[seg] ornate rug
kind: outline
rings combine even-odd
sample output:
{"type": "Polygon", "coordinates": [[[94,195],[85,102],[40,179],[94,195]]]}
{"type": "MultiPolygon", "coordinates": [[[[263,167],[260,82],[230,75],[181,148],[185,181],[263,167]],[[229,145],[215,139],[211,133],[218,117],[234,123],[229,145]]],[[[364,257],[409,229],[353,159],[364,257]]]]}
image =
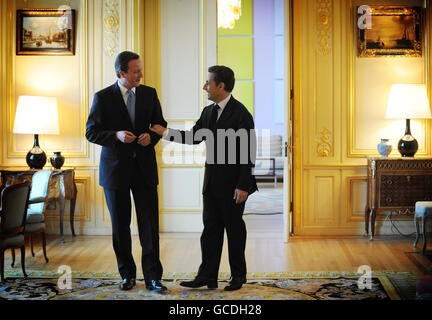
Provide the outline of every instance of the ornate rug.
{"type": "Polygon", "coordinates": [[[120,291],[118,287],[120,280],[117,274],[94,273],[72,273],[71,286],[67,289],[61,288],[66,284],[64,275],[45,271],[36,271],[28,272],[29,277],[25,280],[19,272],[5,271],[6,282],[0,285],[0,299],[13,300],[400,300],[415,299],[415,288],[417,276],[411,272],[399,271],[385,271],[373,272],[369,288],[363,288],[359,287],[360,274],[352,272],[310,272],[292,273],[288,272],[274,273],[256,273],[248,274],[248,282],[239,290],[226,293],[223,289],[227,283],[229,275],[221,274],[219,278],[219,288],[215,290],[210,290],[205,287],[200,289],[188,289],[178,285],[181,280],[194,278],[195,274],[176,273],[164,274],[163,282],[168,288],[168,292],[162,294],[148,291],[142,278],[137,280],[137,284],[131,291],[120,291]]]}

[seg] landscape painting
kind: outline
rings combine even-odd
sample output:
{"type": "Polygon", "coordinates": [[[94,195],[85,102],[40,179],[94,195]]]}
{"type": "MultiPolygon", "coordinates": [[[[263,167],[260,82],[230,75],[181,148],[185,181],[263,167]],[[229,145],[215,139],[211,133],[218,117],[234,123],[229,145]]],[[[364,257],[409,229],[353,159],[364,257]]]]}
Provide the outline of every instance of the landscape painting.
{"type": "Polygon", "coordinates": [[[393,56],[404,56],[417,57],[422,55],[422,42],[421,37],[422,31],[422,27],[421,9],[414,7],[398,7],[378,6],[376,7],[371,7],[371,28],[358,29],[358,48],[360,57],[393,56]]]}
{"type": "Polygon", "coordinates": [[[75,41],[74,37],[75,29],[75,10],[41,9],[35,10],[17,10],[17,55],[43,55],[47,54],[68,55],[73,55],[75,48],[75,41]]]}

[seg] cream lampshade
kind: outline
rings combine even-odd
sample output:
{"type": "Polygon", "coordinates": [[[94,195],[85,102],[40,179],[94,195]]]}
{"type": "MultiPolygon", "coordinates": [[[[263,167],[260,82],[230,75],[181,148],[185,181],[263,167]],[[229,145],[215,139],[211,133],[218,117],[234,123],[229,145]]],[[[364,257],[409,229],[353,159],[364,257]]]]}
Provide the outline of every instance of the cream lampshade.
{"type": "Polygon", "coordinates": [[[16,110],[13,133],[20,134],[34,134],[34,146],[27,154],[26,159],[27,163],[31,169],[42,169],[46,162],[46,153],[40,148],[38,134],[60,134],[59,127],[58,113],[57,98],[53,97],[29,96],[20,96],[18,100],[17,110],[16,110]]]}
{"type": "Polygon", "coordinates": [[[411,135],[410,126],[410,119],[427,119],[432,118],[425,84],[393,84],[391,90],[387,106],[386,119],[406,119],[406,126],[405,135],[400,140],[398,144],[398,149],[402,156],[403,157],[410,157],[414,156],[418,149],[418,144],[416,139],[411,135]]]}

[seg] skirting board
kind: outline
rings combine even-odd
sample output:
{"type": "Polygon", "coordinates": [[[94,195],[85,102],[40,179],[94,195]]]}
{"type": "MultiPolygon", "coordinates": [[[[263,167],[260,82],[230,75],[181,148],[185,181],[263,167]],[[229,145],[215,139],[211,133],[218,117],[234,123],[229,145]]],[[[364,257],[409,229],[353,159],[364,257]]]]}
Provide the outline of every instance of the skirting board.
{"type": "MultiPolygon", "coordinates": [[[[160,228],[160,232],[174,232],[185,233],[190,232],[197,233],[201,233],[203,229],[202,216],[202,212],[196,213],[160,213],[159,220],[160,228]]],[[[112,232],[110,223],[104,223],[104,225],[96,225],[91,221],[84,221],[76,220],[74,223],[76,235],[111,235],[112,232]]],[[[255,232],[271,232],[273,233],[282,232],[283,226],[274,227],[274,223],[265,223],[268,217],[258,216],[246,216],[245,221],[248,228],[248,233],[255,232]],[[259,223],[260,228],[256,225],[259,223]],[[271,230],[272,226],[275,229],[271,230]]],[[[364,235],[364,223],[359,223],[357,227],[351,229],[347,229],[343,231],[336,229],[332,231],[328,229],[308,230],[308,234],[313,235],[357,235],[364,235]]],[[[397,231],[391,229],[391,225],[389,221],[376,221],[376,235],[398,235],[397,231]]],[[[415,232],[414,223],[409,221],[395,221],[396,225],[403,234],[410,234],[415,232]]],[[[47,221],[47,234],[59,235],[59,221],[47,221]]],[[[64,235],[67,236],[71,234],[69,219],[64,219],[64,235]]],[[[132,235],[138,235],[137,227],[132,224],[131,229],[132,235]]],[[[432,223],[428,223],[427,229],[429,233],[432,231],[432,223]]],[[[272,219],[277,218],[277,216],[271,216],[272,219]]]]}

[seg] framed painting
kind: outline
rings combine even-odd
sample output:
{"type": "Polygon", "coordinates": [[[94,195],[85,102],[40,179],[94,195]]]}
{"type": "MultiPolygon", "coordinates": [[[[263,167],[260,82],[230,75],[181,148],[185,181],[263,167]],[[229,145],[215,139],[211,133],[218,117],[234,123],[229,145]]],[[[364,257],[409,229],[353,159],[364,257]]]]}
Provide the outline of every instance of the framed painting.
{"type": "Polygon", "coordinates": [[[75,55],[75,10],[49,9],[32,9],[30,10],[17,10],[17,27],[16,55],[75,55]]]}
{"type": "MultiPolygon", "coordinates": [[[[358,26],[357,31],[358,37],[358,56],[363,57],[392,56],[397,56],[418,57],[422,56],[422,9],[418,7],[382,6],[370,6],[366,14],[369,15],[366,19],[370,23],[362,25],[365,27],[358,26]]],[[[365,15],[358,6],[358,19],[362,19],[365,15]]]]}

